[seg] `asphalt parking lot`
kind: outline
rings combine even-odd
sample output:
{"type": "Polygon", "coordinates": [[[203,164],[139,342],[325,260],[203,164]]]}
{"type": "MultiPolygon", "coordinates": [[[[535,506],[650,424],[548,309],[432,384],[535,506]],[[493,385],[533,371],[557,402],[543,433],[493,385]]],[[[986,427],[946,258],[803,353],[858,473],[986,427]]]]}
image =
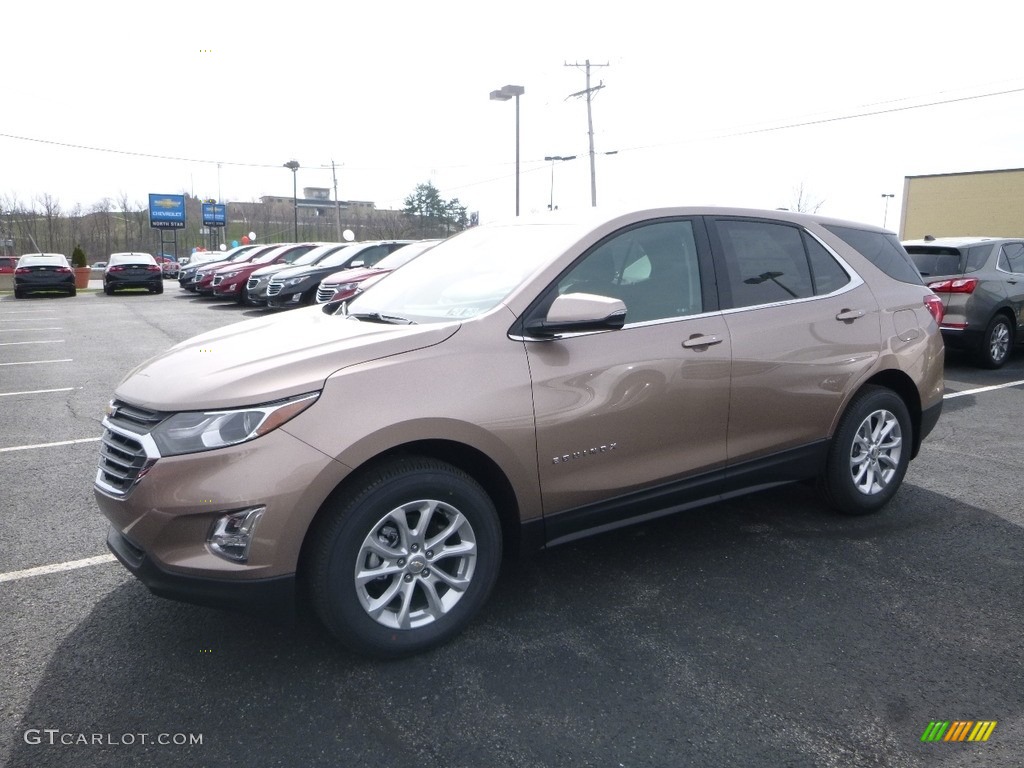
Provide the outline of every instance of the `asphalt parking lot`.
{"type": "Polygon", "coordinates": [[[311,620],[288,626],[155,598],[106,553],[104,524],[91,493],[103,410],[116,384],[134,365],[191,335],[264,312],[186,295],[170,280],[163,295],[83,293],[71,298],[0,299],[0,621],[3,655],[0,761],[10,766],[482,766],[1020,766],[1024,753],[1024,349],[1002,371],[980,371],[960,356],[948,356],[945,411],[891,507],[875,517],[850,519],[829,515],[806,486],[768,492],[555,548],[538,556],[506,563],[495,594],[471,630],[437,651],[399,662],[371,662],[337,649],[311,620]],[[997,721],[988,741],[923,743],[922,732],[934,721],[997,721]]]}

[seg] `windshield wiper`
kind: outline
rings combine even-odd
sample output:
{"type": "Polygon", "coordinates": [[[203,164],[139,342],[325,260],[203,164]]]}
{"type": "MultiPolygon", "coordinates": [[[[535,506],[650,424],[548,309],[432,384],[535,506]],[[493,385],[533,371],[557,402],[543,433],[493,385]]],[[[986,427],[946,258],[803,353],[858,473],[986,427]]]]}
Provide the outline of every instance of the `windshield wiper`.
{"type": "Polygon", "coordinates": [[[401,324],[410,325],[417,324],[413,321],[403,317],[392,315],[388,315],[378,312],[367,312],[365,313],[347,313],[347,316],[360,320],[364,320],[374,322],[390,324],[401,324]]]}

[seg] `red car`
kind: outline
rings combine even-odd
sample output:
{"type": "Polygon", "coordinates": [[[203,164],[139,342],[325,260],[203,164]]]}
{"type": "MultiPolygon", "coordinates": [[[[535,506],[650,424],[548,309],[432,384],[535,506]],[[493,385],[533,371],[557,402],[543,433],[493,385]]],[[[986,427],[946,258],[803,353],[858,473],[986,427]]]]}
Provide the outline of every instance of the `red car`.
{"type": "Polygon", "coordinates": [[[306,253],[322,244],[318,243],[304,243],[302,244],[290,244],[276,247],[262,253],[249,261],[220,267],[213,272],[211,285],[214,297],[235,299],[239,304],[245,304],[247,296],[246,285],[251,274],[259,268],[274,264],[290,264],[306,253]]]}
{"type": "Polygon", "coordinates": [[[348,300],[394,270],[420,255],[442,241],[435,239],[415,242],[398,249],[382,259],[372,267],[352,269],[330,275],[321,281],[315,297],[318,304],[348,300]]]}
{"type": "Polygon", "coordinates": [[[17,263],[17,257],[0,256],[0,274],[13,274],[17,263]]]}
{"type": "Polygon", "coordinates": [[[235,254],[229,259],[222,261],[217,261],[202,265],[194,274],[187,288],[193,290],[201,295],[211,296],[214,292],[212,283],[215,275],[219,269],[229,265],[233,267],[249,262],[281,246],[278,245],[264,245],[252,250],[235,254]]]}

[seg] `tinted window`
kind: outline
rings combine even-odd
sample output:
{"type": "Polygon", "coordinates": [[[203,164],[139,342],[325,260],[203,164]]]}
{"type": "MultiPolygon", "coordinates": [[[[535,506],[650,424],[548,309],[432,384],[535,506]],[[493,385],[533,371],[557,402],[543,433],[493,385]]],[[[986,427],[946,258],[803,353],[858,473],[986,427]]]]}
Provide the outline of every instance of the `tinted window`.
{"type": "Polygon", "coordinates": [[[1001,265],[1004,261],[1009,266],[1004,268],[1008,271],[1018,273],[1024,273],[1024,244],[1018,243],[1007,243],[1002,246],[1002,251],[1000,259],[1001,265]]]}
{"type": "Polygon", "coordinates": [[[902,282],[917,284],[923,284],[922,277],[895,235],[890,233],[874,232],[833,225],[825,225],[826,229],[834,234],[870,261],[879,269],[891,277],[902,282]]]}
{"type": "Polygon", "coordinates": [[[985,265],[992,250],[992,245],[981,245],[969,248],[967,252],[967,263],[964,272],[972,272],[977,271],[985,265]]]}
{"type": "Polygon", "coordinates": [[[627,309],[626,322],[631,323],[678,317],[703,312],[697,251],[692,222],[683,220],[661,222],[631,229],[607,240],[592,251],[556,284],[557,293],[587,293],[618,298],[624,301],[627,309]]]}
{"type": "Polygon", "coordinates": [[[964,271],[964,257],[958,249],[949,247],[931,246],[912,246],[905,246],[913,263],[921,275],[925,277],[959,275],[964,271]]]}
{"type": "Polygon", "coordinates": [[[734,307],[753,306],[814,296],[814,287],[800,229],[793,226],[769,222],[723,219],[715,222],[724,253],[724,262],[734,307]]]}
{"type": "Polygon", "coordinates": [[[838,290],[850,282],[850,277],[829,251],[810,235],[804,232],[803,237],[810,263],[815,295],[825,295],[838,290]]]}

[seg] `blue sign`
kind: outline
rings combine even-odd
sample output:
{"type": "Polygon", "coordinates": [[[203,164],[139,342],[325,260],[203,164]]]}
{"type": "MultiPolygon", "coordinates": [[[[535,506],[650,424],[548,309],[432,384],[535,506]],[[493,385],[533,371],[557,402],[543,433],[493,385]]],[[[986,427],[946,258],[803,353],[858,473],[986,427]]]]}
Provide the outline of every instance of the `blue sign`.
{"type": "Polygon", "coordinates": [[[203,226],[216,227],[222,227],[226,226],[226,205],[220,204],[203,203],[202,208],[203,226]]]}
{"type": "Polygon", "coordinates": [[[185,195],[178,195],[156,194],[150,193],[149,198],[150,222],[151,228],[184,228],[186,224],[186,218],[185,195]]]}

